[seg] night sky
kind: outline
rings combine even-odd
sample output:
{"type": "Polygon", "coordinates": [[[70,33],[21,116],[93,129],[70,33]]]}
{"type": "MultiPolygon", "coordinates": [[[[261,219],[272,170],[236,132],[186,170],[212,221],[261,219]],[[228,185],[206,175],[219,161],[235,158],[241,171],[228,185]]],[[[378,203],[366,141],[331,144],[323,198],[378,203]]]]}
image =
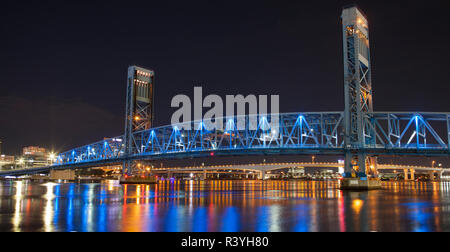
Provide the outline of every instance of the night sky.
{"type": "MultiPolygon", "coordinates": [[[[6,154],[20,154],[22,146],[39,145],[59,152],[109,137],[121,135],[124,127],[125,93],[127,69],[128,65],[137,65],[155,70],[156,75],[155,126],[168,124],[175,109],[169,108],[173,95],[184,94],[193,97],[193,86],[203,86],[204,96],[213,93],[223,97],[227,94],[280,95],[280,112],[323,111],[339,111],[344,109],[343,92],[343,69],[340,15],[342,6],[353,2],[345,1],[149,1],[91,1],[84,3],[77,1],[3,1],[0,10],[0,137],[4,142],[3,149],[6,154]]],[[[450,76],[450,62],[449,1],[372,1],[355,1],[367,15],[370,25],[372,67],[375,111],[427,111],[450,112],[449,90],[450,76]]]]}

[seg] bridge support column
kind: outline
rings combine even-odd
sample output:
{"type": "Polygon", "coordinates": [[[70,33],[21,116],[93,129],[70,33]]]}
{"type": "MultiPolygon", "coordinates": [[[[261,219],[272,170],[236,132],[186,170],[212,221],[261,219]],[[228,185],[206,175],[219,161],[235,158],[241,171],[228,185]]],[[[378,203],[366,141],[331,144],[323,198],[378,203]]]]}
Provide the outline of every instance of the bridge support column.
{"type": "Polygon", "coordinates": [[[431,181],[434,181],[435,180],[435,176],[434,171],[430,171],[432,172],[429,172],[429,177],[431,181]]]}
{"type": "Polygon", "coordinates": [[[368,157],[366,154],[360,153],[356,155],[352,154],[351,152],[347,152],[345,155],[345,165],[344,170],[346,177],[351,177],[352,172],[353,173],[368,174],[376,175],[377,171],[376,162],[376,158],[372,157],[368,157]],[[354,162],[358,163],[357,164],[358,170],[356,171],[353,166],[354,162]]]}
{"type": "Polygon", "coordinates": [[[125,161],[123,162],[122,171],[122,175],[124,175],[131,176],[132,174],[132,161],[125,161]]]}
{"type": "Polygon", "coordinates": [[[362,154],[358,154],[358,173],[363,173],[367,174],[366,163],[366,155],[362,154]]]}
{"type": "Polygon", "coordinates": [[[203,180],[207,180],[207,172],[205,169],[203,172],[203,180]]]}
{"type": "Polygon", "coordinates": [[[260,171],[260,174],[259,179],[264,180],[265,180],[265,171],[260,171]]]}
{"type": "Polygon", "coordinates": [[[347,153],[346,151],[345,156],[344,173],[347,174],[347,175],[352,173],[353,169],[353,165],[352,163],[353,157],[352,153],[348,152],[347,153]]]}
{"type": "Polygon", "coordinates": [[[414,181],[415,179],[415,170],[414,169],[410,169],[410,173],[411,175],[410,180],[414,181]]]}
{"type": "Polygon", "coordinates": [[[404,171],[404,179],[405,181],[409,181],[410,179],[409,178],[409,174],[408,169],[403,169],[404,171]]]}
{"type": "Polygon", "coordinates": [[[369,174],[373,176],[371,177],[378,178],[378,161],[377,157],[373,156],[371,157],[367,157],[367,166],[368,164],[367,171],[368,176],[369,174]]]}
{"type": "Polygon", "coordinates": [[[440,181],[442,176],[443,171],[442,173],[442,171],[438,171],[436,176],[436,180],[440,181]]]}

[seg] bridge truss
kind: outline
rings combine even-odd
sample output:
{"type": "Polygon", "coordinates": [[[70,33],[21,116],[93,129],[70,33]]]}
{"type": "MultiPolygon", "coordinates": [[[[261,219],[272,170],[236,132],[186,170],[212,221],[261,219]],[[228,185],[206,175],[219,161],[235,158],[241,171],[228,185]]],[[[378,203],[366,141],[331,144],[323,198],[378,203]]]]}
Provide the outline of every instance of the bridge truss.
{"type": "MultiPolygon", "coordinates": [[[[135,132],[132,136],[132,147],[129,155],[125,155],[124,149],[123,136],[115,137],[78,148],[59,154],[55,166],[61,166],[106,161],[116,161],[145,159],[150,160],[168,156],[176,157],[181,156],[222,155],[234,155],[254,153],[273,154],[307,154],[312,153],[335,154],[344,154],[343,112],[325,112],[323,113],[294,113],[258,116],[248,116],[229,118],[220,118],[224,125],[223,129],[208,129],[207,123],[198,121],[175,125],[171,125],[135,132]],[[279,125],[273,126],[270,122],[274,116],[279,120],[279,125]],[[185,130],[188,125],[193,130],[185,130]],[[256,127],[251,125],[257,120],[256,127]]],[[[450,147],[450,113],[415,113],[393,112],[375,112],[366,114],[364,124],[371,132],[375,132],[376,142],[369,142],[362,147],[358,146],[351,146],[356,151],[361,151],[376,155],[382,154],[403,155],[448,155],[450,147]]]]}

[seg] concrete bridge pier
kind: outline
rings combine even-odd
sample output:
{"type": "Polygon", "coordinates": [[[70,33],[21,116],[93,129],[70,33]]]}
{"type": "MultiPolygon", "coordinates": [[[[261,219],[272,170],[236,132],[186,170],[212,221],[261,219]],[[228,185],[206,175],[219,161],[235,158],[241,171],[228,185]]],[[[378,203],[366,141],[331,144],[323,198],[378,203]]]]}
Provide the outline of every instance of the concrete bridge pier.
{"type": "Polygon", "coordinates": [[[413,169],[404,169],[404,180],[407,181],[414,181],[415,179],[415,170],[413,169]]]}
{"type": "Polygon", "coordinates": [[[442,171],[436,171],[435,176],[435,180],[436,180],[440,181],[443,173],[442,171]]]}
{"type": "Polygon", "coordinates": [[[203,180],[207,180],[207,171],[205,170],[203,170],[203,180]]]}
{"type": "Polygon", "coordinates": [[[404,180],[407,181],[414,181],[415,179],[415,170],[413,169],[404,169],[404,180]]]}
{"type": "Polygon", "coordinates": [[[404,171],[404,180],[406,181],[410,180],[409,179],[408,169],[403,169],[404,171]]]}
{"type": "Polygon", "coordinates": [[[435,173],[436,172],[433,171],[429,172],[429,177],[431,181],[434,181],[435,179],[435,173]]]}
{"type": "Polygon", "coordinates": [[[265,171],[260,171],[259,178],[261,180],[265,180],[265,171]]]}

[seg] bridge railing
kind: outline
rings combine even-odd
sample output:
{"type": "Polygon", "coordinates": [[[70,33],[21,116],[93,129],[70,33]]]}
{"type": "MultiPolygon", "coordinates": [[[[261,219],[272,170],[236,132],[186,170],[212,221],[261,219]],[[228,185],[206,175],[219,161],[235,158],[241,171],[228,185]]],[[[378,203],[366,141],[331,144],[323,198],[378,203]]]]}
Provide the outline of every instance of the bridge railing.
{"type": "Polygon", "coordinates": [[[366,139],[364,148],[396,149],[422,151],[431,150],[447,152],[450,150],[450,113],[438,113],[422,112],[418,113],[406,112],[376,112],[372,113],[367,113],[364,120],[364,126],[366,139]]]}

